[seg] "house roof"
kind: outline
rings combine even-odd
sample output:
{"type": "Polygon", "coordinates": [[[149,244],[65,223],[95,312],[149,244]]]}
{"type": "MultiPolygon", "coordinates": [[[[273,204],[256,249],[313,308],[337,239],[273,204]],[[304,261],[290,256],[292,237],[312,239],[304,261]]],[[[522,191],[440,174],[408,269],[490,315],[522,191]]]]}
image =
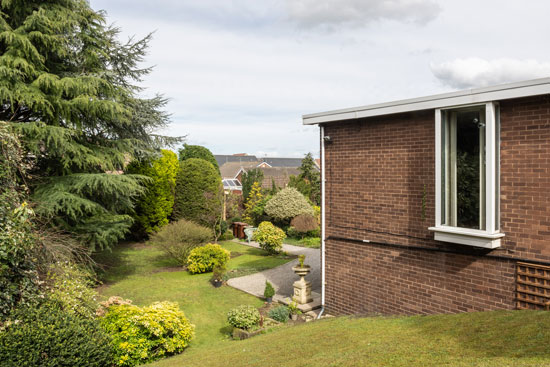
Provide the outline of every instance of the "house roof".
{"type": "Polygon", "coordinates": [[[300,167],[302,163],[302,158],[288,158],[266,157],[264,158],[260,158],[259,160],[268,164],[272,167],[300,167]]]}
{"type": "Polygon", "coordinates": [[[272,181],[274,181],[278,188],[283,188],[287,186],[289,182],[291,175],[299,175],[300,171],[296,168],[282,167],[271,167],[269,168],[261,168],[261,170],[264,174],[264,178],[262,184],[262,188],[268,189],[272,187],[272,181]]]}
{"type": "Polygon", "coordinates": [[[339,121],[361,118],[416,111],[447,107],[517,98],[537,95],[550,94],[550,78],[538,79],[483,88],[472,89],[455,92],[410,99],[337,110],[318,113],[308,114],[303,116],[303,125],[309,125],[331,123],[339,121]]]}
{"type": "Polygon", "coordinates": [[[220,165],[220,174],[223,179],[232,179],[236,177],[241,169],[247,170],[255,167],[262,162],[255,161],[250,162],[228,162],[220,165]]]}
{"type": "Polygon", "coordinates": [[[215,158],[220,168],[223,164],[231,162],[257,162],[258,158],[255,156],[251,155],[247,155],[243,153],[239,153],[241,154],[229,155],[214,155],[215,158]]]}

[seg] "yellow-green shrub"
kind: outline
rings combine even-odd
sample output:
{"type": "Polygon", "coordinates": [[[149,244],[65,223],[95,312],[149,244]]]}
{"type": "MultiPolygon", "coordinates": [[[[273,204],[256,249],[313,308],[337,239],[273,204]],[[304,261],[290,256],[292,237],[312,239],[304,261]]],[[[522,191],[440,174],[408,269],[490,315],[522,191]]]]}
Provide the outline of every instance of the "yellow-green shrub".
{"type": "Polygon", "coordinates": [[[301,214],[315,215],[313,209],[304,196],[299,191],[292,187],[287,187],[276,194],[265,206],[265,213],[279,223],[288,223],[293,218],[301,214]]]}
{"type": "Polygon", "coordinates": [[[134,305],[128,304],[113,305],[108,308],[106,314],[101,320],[102,326],[112,338],[112,345],[115,358],[114,363],[118,366],[133,366],[153,361],[163,357],[180,353],[187,347],[194,336],[194,327],[185,316],[176,303],[168,302],[156,302],[150,306],[142,308],[134,305]]]}
{"type": "Polygon", "coordinates": [[[191,274],[210,272],[216,265],[223,266],[229,261],[230,256],[230,252],[217,244],[206,244],[206,245],[193,249],[188,258],[188,270],[191,274]]]}
{"type": "Polygon", "coordinates": [[[255,232],[254,231],[253,240],[258,242],[261,248],[262,248],[270,253],[276,253],[280,251],[282,247],[283,241],[286,237],[286,236],[283,230],[273,225],[272,223],[265,221],[260,224],[255,232]]]}

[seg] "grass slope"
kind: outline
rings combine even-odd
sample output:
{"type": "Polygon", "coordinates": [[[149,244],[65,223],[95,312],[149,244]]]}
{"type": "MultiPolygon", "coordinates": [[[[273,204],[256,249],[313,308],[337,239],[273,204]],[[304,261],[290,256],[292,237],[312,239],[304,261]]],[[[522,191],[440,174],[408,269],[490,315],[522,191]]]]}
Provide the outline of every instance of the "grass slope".
{"type": "MultiPolygon", "coordinates": [[[[97,257],[96,261],[106,266],[106,272],[102,275],[106,285],[100,288],[100,295],[104,298],[117,295],[132,300],[134,304],[141,306],[164,300],[177,302],[191,322],[196,325],[195,336],[188,351],[210,345],[227,339],[229,331],[226,319],[226,312],[240,304],[249,304],[259,307],[264,303],[255,297],[226,286],[217,289],[210,285],[211,273],[191,275],[184,271],[173,261],[165,257],[163,253],[155,248],[142,244],[128,244],[117,247],[112,253],[105,253],[97,257]]],[[[228,266],[229,270],[241,269],[271,268],[285,263],[290,260],[268,256],[261,250],[231,242],[223,242],[223,247],[231,251],[235,257],[231,259],[228,266]]]]}
{"type": "Polygon", "coordinates": [[[236,341],[209,346],[151,364],[156,367],[195,366],[324,366],[404,366],[503,367],[550,366],[550,312],[522,311],[500,311],[477,313],[390,318],[333,318],[281,329],[243,341],[236,341]]]}

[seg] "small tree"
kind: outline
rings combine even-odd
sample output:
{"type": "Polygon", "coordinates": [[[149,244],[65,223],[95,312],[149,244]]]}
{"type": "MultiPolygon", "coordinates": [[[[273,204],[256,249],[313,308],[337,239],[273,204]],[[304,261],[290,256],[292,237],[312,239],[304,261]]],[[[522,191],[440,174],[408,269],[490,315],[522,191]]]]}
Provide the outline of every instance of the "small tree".
{"type": "Polygon", "coordinates": [[[253,212],[258,203],[262,201],[264,197],[262,193],[261,186],[259,182],[254,182],[254,183],[244,205],[245,207],[244,215],[243,219],[248,223],[253,224],[255,216],[253,212]]]}
{"type": "Polygon", "coordinates": [[[203,159],[211,163],[216,169],[219,173],[219,166],[214,156],[208,148],[202,146],[196,145],[192,145],[184,144],[184,148],[179,150],[179,160],[184,161],[191,158],[196,158],[203,159]]]}
{"type": "Polygon", "coordinates": [[[294,188],[290,187],[287,187],[276,194],[265,206],[265,212],[279,223],[287,224],[293,218],[301,214],[305,214],[314,215],[313,209],[309,204],[303,195],[294,188]]]}
{"type": "Polygon", "coordinates": [[[156,159],[147,160],[130,164],[126,171],[130,173],[148,176],[151,180],[146,183],[146,192],[137,203],[134,216],[139,232],[144,232],[148,234],[155,232],[168,223],[168,219],[172,212],[174,204],[174,194],[176,178],[179,168],[179,163],[175,153],[168,150],[161,150],[161,156],[156,159]]]}
{"type": "Polygon", "coordinates": [[[215,214],[221,213],[223,202],[220,198],[219,192],[222,187],[221,178],[213,165],[205,160],[196,158],[190,158],[180,163],[180,170],[176,179],[176,190],[174,206],[172,215],[173,219],[187,219],[210,227],[211,223],[207,218],[215,214]]]}
{"type": "Polygon", "coordinates": [[[246,202],[249,197],[254,183],[259,183],[260,187],[261,187],[263,181],[264,175],[262,171],[258,168],[255,168],[243,173],[241,179],[243,195],[246,202]]]}
{"type": "Polygon", "coordinates": [[[300,174],[297,176],[291,176],[290,179],[289,186],[295,188],[307,198],[315,205],[320,205],[320,174],[316,167],[315,162],[310,152],[304,158],[300,167],[299,168],[300,174]]]}

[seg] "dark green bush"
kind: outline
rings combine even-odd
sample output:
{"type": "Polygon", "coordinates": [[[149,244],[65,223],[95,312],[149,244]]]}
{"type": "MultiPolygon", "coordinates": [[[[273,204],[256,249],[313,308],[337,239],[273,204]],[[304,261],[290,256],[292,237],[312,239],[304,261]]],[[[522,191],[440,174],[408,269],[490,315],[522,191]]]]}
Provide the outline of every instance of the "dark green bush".
{"type": "Polygon", "coordinates": [[[193,222],[182,219],[176,222],[173,222],[164,227],[158,232],[152,235],[149,243],[162,249],[167,254],[178,261],[180,264],[185,265],[192,249],[207,243],[213,239],[213,232],[209,229],[193,222]]]}
{"type": "Polygon", "coordinates": [[[179,150],[179,160],[184,161],[188,159],[195,158],[202,159],[211,163],[219,173],[219,166],[214,156],[208,148],[202,146],[196,145],[192,145],[184,144],[184,148],[179,150]]]}
{"type": "Polygon", "coordinates": [[[202,159],[190,158],[180,163],[180,170],[176,179],[176,183],[174,207],[172,215],[173,219],[186,219],[213,228],[221,219],[221,215],[223,208],[223,190],[220,176],[214,166],[210,163],[202,159]]]}
{"type": "Polygon", "coordinates": [[[157,302],[147,307],[140,307],[129,304],[115,304],[109,307],[106,314],[101,320],[102,325],[112,338],[111,345],[115,354],[115,366],[133,366],[153,361],[163,357],[180,353],[187,347],[194,336],[194,327],[185,316],[176,303],[168,302],[157,302]]]}
{"type": "Polygon", "coordinates": [[[290,312],[288,307],[284,306],[280,306],[269,310],[268,315],[268,317],[280,322],[285,323],[288,321],[290,312]]]}
{"type": "Polygon", "coordinates": [[[253,327],[258,325],[261,317],[259,311],[254,306],[248,305],[242,305],[235,308],[228,312],[227,318],[230,325],[237,328],[244,329],[249,329],[253,327]]]}
{"type": "Polygon", "coordinates": [[[213,270],[214,266],[218,265],[221,266],[225,266],[230,258],[230,252],[217,244],[206,244],[206,245],[192,249],[188,258],[188,271],[193,274],[209,272],[213,270]]]}
{"type": "Polygon", "coordinates": [[[233,233],[231,229],[230,231],[229,229],[225,231],[220,238],[221,241],[225,241],[234,239],[233,233]]]}
{"type": "Polygon", "coordinates": [[[264,295],[265,299],[273,297],[275,294],[275,290],[271,283],[267,281],[265,282],[264,295]]]}
{"type": "Polygon", "coordinates": [[[20,309],[11,316],[11,321],[4,323],[5,330],[0,332],[0,365],[4,367],[13,367],[34,366],[47,367],[110,366],[113,362],[109,336],[102,329],[96,320],[82,318],[64,312],[59,305],[49,302],[38,307],[20,309]]]}
{"type": "Polygon", "coordinates": [[[147,191],[139,200],[136,204],[134,217],[135,221],[134,229],[141,233],[148,234],[157,231],[163,226],[167,224],[173,209],[176,177],[179,170],[179,163],[176,154],[168,150],[161,150],[162,156],[156,159],[139,162],[132,162],[126,169],[127,173],[144,175],[152,179],[145,184],[147,191]]]}

